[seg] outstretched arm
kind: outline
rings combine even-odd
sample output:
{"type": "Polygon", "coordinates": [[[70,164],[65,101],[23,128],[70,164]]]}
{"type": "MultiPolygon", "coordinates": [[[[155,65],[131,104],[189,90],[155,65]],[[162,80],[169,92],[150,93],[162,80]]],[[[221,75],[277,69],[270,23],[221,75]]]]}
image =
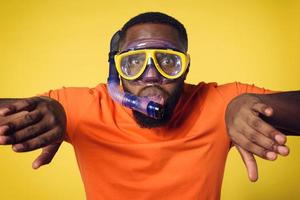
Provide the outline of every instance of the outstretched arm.
{"type": "Polygon", "coordinates": [[[286,141],[286,135],[300,135],[300,91],[295,91],[291,92],[287,92],[271,94],[243,94],[233,99],[229,104],[226,111],[226,123],[228,132],[231,139],[239,151],[244,161],[248,171],[249,179],[252,181],[256,181],[258,177],[257,166],[253,154],[257,155],[265,159],[271,160],[275,160],[278,154],[285,156],[288,155],[289,151],[285,145],[286,141]]]}
{"type": "Polygon", "coordinates": [[[273,94],[263,95],[253,95],[258,97],[263,103],[270,107],[272,113],[269,117],[262,114],[260,116],[263,120],[267,122],[278,130],[287,135],[300,135],[300,91],[294,91],[292,92],[286,92],[273,94]]]}
{"type": "Polygon", "coordinates": [[[42,152],[35,160],[31,166],[36,169],[43,165],[50,163],[60,146],[65,136],[66,120],[66,116],[63,107],[55,100],[45,97],[32,97],[34,98],[18,99],[0,99],[0,145],[12,145],[13,150],[17,152],[24,152],[42,148],[42,152]]]}

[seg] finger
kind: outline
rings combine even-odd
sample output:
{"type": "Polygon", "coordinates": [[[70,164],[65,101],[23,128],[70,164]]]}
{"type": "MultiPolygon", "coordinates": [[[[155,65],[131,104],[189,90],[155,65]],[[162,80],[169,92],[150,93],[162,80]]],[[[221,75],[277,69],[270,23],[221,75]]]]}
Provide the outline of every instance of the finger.
{"type": "Polygon", "coordinates": [[[0,136],[5,135],[9,129],[9,126],[5,125],[4,126],[0,126],[0,136]]]}
{"type": "Polygon", "coordinates": [[[236,147],[247,169],[248,177],[250,181],[254,182],[258,180],[258,169],[256,161],[254,157],[254,155],[243,149],[239,146],[237,144],[236,147]]]}
{"type": "Polygon", "coordinates": [[[277,158],[277,154],[273,152],[259,146],[254,143],[246,138],[243,134],[237,131],[234,133],[235,137],[236,138],[232,138],[234,142],[237,141],[238,141],[238,145],[242,147],[244,149],[264,159],[273,160],[274,160],[277,158]]]}
{"type": "Polygon", "coordinates": [[[1,117],[0,120],[1,118],[0,122],[0,126],[7,124],[9,121],[22,117],[23,117],[29,112],[27,111],[21,111],[10,115],[1,117]]]}
{"type": "Polygon", "coordinates": [[[4,145],[11,144],[10,141],[11,138],[9,136],[5,136],[1,135],[0,138],[0,145],[4,145]]]}
{"type": "Polygon", "coordinates": [[[59,144],[52,144],[47,146],[43,148],[41,154],[36,158],[32,164],[32,168],[34,169],[38,169],[40,166],[45,165],[50,163],[55,155],[61,144],[62,143],[57,143],[59,144]]]}
{"type": "Polygon", "coordinates": [[[285,156],[289,155],[290,150],[288,149],[290,148],[284,145],[280,146],[277,146],[276,148],[276,152],[283,156],[285,156]]]}
{"type": "Polygon", "coordinates": [[[62,141],[63,135],[60,127],[56,127],[56,128],[50,130],[34,138],[21,143],[15,144],[13,146],[13,150],[17,152],[25,152],[35,150],[49,145],[54,143],[62,141]]]}
{"type": "Polygon", "coordinates": [[[30,98],[26,98],[14,101],[14,102],[4,105],[1,106],[0,111],[0,115],[10,115],[10,114],[18,112],[24,110],[30,111],[31,110],[35,107],[37,102],[39,99],[39,97],[34,97],[30,98]]]}
{"type": "Polygon", "coordinates": [[[273,110],[272,107],[269,106],[263,103],[255,103],[252,107],[252,108],[256,113],[260,113],[264,115],[269,117],[270,116],[273,114],[273,110]]]}
{"type": "MultiPolygon", "coordinates": [[[[272,116],[274,111],[273,111],[272,107],[269,106],[265,104],[261,103],[255,103],[252,108],[256,113],[260,113],[268,117],[272,116]]],[[[286,140],[286,136],[278,131],[279,130],[275,130],[273,134],[269,135],[274,139],[280,144],[282,145],[285,144],[286,140]]]]}
{"type": "MultiPolygon", "coordinates": [[[[8,130],[5,131],[6,134],[12,134],[21,129],[28,126],[33,124],[37,122],[41,119],[42,115],[39,110],[35,110],[30,112],[26,111],[18,112],[23,114],[16,117],[5,117],[9,119],[7,119],[3,120],[2,125],[7,126],[8,126],[8,130]]],[[[15,113],[14,116],[16,115],[15,113]]]]}
{"type": "Polygon", "coordinates": [[[260,118],[256,116],[249,116],[248,121],[247,119],[247,124],[257,131],[272,139],[278,143],[280,145],[284,145],[286,142],[286,136],[267,123],[260,118]]]}
{"type": "Polygon", "coordinates": [[[20,130],[15,132],[12,134],[8,135],[6,142],[6,144],[15,144],[20,143],[38,136],[44,133],[49,130],[50,130],[50,124],[46,122],[48,121],[45,119],[43,119],[37,123],[26,127],[20,130]]]}
{"type": "Polygon", "coordinates": [[[5,108],[0,108],[0,116],[4,116],[11,110],[9,108],[3,107],[5,108]]]}
{"type": "Polygon", "coordinates": [[[22,117],[28,113],[28,111],[22,111],[11,115],[2,117],[0,121],[0,137],[1,135],[5,135],[9,134],[9,128],[11,128],[7,125],[5,124],[10,123],[8,122],[17,118],[22,117]]]}
{"type": "Polygon", "coordinates": [[[239,131],[243,133],[246,137],[247,139],[265,149],[267,149],[271,151],[276,151],[277,149],[277,145],[275,141],[267,137],[263,134],[259,132],[247,124],[248,123],[244,123],[239,126],[241,126],[239,131]]]}
{"type": "Polygon", "coordinates": [[[283,145],[279,145],[273,140],[267,137],[263,134],[260,132],[259,132],[248,125],[249,126],[244,126],[242,130],[241,131],[247,138],[247,139],[264,148],[274,152],[278,153],[283,156],[287,156],[289,153],[289,148],[283,145]]]}

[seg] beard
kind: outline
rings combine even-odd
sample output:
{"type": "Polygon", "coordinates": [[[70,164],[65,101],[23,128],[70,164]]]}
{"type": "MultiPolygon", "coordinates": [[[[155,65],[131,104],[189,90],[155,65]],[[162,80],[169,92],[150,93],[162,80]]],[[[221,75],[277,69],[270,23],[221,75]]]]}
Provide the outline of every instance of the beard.
{"type": "MultiPolygon", "coordinates": [[[[142,96],[141,94],[145,91],[150,88],[155,88],[156,90],[160,90],[167,97],[166,101],[164,105],[164,114],[162,118],[158,119],[153,118],[135,110],[132,110],[134,118],[138,125],[142,128],[153,128],[160,127],[164,126],[168,124],[172,117],[173,112],[177,104],[183,90],[184,83],[184,79],[180,81],[175,89],[172,93],[169,93],[165,90],[159,85],[147,86],[138,92],[137,96],[142,96]]],[[[126,87],[124,87],[124,91],[129,92],[126,87]]]]}

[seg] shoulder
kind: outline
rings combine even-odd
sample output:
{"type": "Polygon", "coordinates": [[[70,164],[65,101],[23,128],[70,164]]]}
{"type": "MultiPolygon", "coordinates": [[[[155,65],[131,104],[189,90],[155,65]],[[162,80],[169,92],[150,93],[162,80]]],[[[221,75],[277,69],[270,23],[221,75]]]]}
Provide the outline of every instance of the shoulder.
{"type": "Polygon", "coordinates": [[[61,103],[64,107],[64,108],[70,112],[72,111],[70,110],[76,110],[78,111],[86,108],[93,104],[98,106],[99,102],[108,101],[110,99],[107,91],[106,84],[101,83],[96,86],[91,88],[87,87],[64,87],[57,89],[49,90],[49,91],[42,94],[42,96],[46,96],[56,100],[61,103]]]}
{"type": "Polygon", "coordinates": [[[257,93],[261,94],[270,93],[273,91],[260,87],[259,87],[253,84],[249,84],[237,82],[233,82],[224,84],[219,84],[215,82],[205,83],[206,82],[201,82],[197,84],[185,84],[184,89],[184,95],[188,98],[194,97],[193,98],[199,97],[203,100],[208,99],[204,97],[210,97],[209,99],[210,101],[213,97],[217,100],[221,100],[227,102],[231,100],[233,98],[241,94],[246,93],[257,93]]]}
{"type": "Polygon", "coordinates": [[[76,99],[80,100],[84,100],[91,99],[102,96],[107,94],[106,84],[101,84],[103,83],[99,84],[95,87],[89,88],[91,87],[64,87],[57,89],[52,89],[47,92],[43,93],[42,96],[47,96],[51,98],[55,99],[59,101],[76,99]]]}
{"type": "Polygon", "coordinates": [[[217,83],[213,82],[209,83],[201,82],[197,84],[195,84],[185,83],[184,86],[184,93],[190,95],[196,93],[202,93],[212,90],[218,86],[217,83]]]}
{"type": "Polygon", "coordinates": [[[250,84],[238,82],[231,82],[233,83],[229,83],[221,85],[220,85],[216,88],[217,90],[223,98],[228,99],[232,98],[245,93],[250,93],[263,94],[272,93],[272,91],[268,89],[266,89],[262,87],[257,86],[254,84],[250,84]]]}

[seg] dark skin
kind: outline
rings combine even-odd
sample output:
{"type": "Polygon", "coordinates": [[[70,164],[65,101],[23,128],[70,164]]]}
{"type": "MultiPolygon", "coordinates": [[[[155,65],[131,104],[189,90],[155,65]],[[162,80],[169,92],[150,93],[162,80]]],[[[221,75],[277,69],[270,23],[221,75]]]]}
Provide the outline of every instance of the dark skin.
{"type": "Polygon", "coordinates": [[[26,152],[42,148],[41,153],[32,164],[32,168],[36,169],[43,165],[50,163],[59,148],[60,145],[65,138],[66,122],[66,115],[62,105],[58,102],[52,99],[45,97],[31,97],[33,98],[15,99],[0,99],[0,145],[12,145],[13,150],[16,152],[26,152]]]}
{"type": "MultiPolygon", "coordinates": [[[[150,39],[155,40],[166,41],[170,43],[177,49],[183,52],[187,52],[183,44],[180,39],[177,31],[172,27],[168,25],[162,24],[139,24],[129,28],[126,33],[125,38],[121,42],[119,47],[120,51],[124,51],[128,49],[134,43],[139,42],[141,43],[150,39]]],[[[167,92],[169,94],[173,93],[180,83],[184,80],[187,73],[181,78],[171,81],[166,84],[159,84],[167,93],[160,91],[160,90],[153,88],[149,88],[148,91],[141,91],[147,86],[152,86],[158,84],[159,80],[158,73],[157,69],[151,68],[146,73],[146,77],[147,76],[146,80],[140,81],[130,81],[122,79],[123,86],[131,93],[137,95],[139,94],[143,96],[147,96],[148,92],[156,93],[163,96],[165,101],[168,97],[167,92]]],[[[144,46],[150,48],[153,46],[148,45],[144,46]]]]}
{"type": "MultiPolygon", "coordinates": [[[[228,132],[234,144],[236,144],[247,167],[250,180],[255,181],[257,178],[257,169],[255,160],[252,153],[269,160],[275,160],[277,155],[287,155],[289,151],[285,145],[286,137],[282,133],[275,129],[279,124],[281,128],[288,129],[293,129],[295,125],[287,122],[288,118],[281,118],[282,107],[291,106],[291,112],[299,110],[299,105],[296,100],[293,104],[284,98],[280,99],[275,95],[270,99],[279,99],[281,107],[263,95],[242,95],[237,97],[229,104],[226,114],[226,123],[228,132]],[[271,120],[267,123],[259,118],[260,114],[271,120]],[[274,110],[278,111],[274,116],[274,110]]],[[[25,99],[0,99],[0,144],[5,145],[12,145],[15,152],[23,152],[41,148],[43,149],[42,154],[33,162],[33,168],[37,168],[51,161],[65,136],[66,122],[66,115],[64,109],[57,101],[47,98],[34,97],[25,99]]],[[[164,41],[171,44],[179,50],[186,52],[185,46],[178,34],[177,30],[169,25],[147,23],[145,24],[135,25],[127,30],[125,38],[121,41],[120,48],[121,51],[125,50],[133,44],[137,42],[142,43],[148,40],[164,41]]],[[[161,94],[165,101],[169,96],[180,84],[187,77],[188,69],[182,77],[164,84],[160,84],[161,77],[158,79],[158,73],[155,68],[151,68],[146,73],[147,78],[143,81],[132,81],[122,80],[124,85],[132,94],[144,96],[155,94],[161,94]],[[150,88],[157,83],[165,92],[159,89],[150,88]],[[149,89],[143,90],[146,86],[149,89]]],[[[299,122],[300,116],[295,115],[299,122]]],[[[299,91],[296,95],[299,99],[299,91]]]]}
{"type": "Polygon", "coordinates": [[[254,154],[262,158],[270,160],[275,160],[277,157],[276,153],[285,156],[289,154],[289,149],[284,145],[286,142],[286,135],[300,135],[300,91],[295,91],[291,92],[285,92],[265,95],[261,94],[243,94],[233,99],[228,106],[226,112],[226,117],[225,117],[228,133],[232,141],[236,146],[241,155],[244,162],[247,168],[250,181],[256,181],[258,178],[258,173],[256,161],[253,155],[254,154]]]}

